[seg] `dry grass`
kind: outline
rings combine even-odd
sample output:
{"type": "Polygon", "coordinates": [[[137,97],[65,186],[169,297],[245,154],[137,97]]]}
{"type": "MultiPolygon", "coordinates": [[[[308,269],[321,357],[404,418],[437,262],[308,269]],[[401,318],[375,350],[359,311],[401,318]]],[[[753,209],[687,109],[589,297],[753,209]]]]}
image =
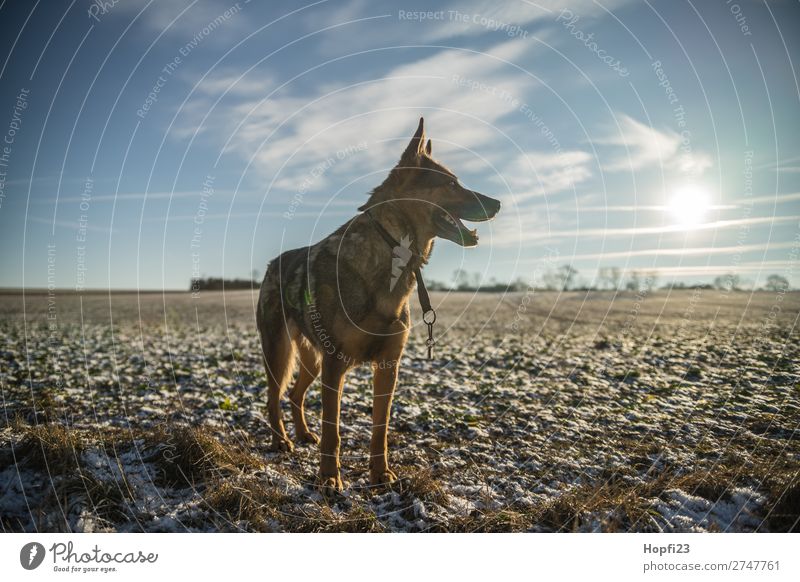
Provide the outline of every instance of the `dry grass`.
{"type": "Polygon", "coordinates": [[[159,482],[166,486],[196,486],[209,479],[220,478],[241,473],[246,470],[258,470],[263,468],[263,463],[257,456],[239,446],[225,446],[210,431],[200,428],[172,427],[159,429],[144,435],[149,460],[155,461],[161,470],[159,482]]]}
{"type": "MultiPolygon", "coordinates": [[[[142,441],[146,444],[145,452],[146,460],[155,462],[160,471],[158,483],[166,487],[185,487],[190,484],[207,490],[207,504],[232,520],[249,522],[253,529],[266,530],[266,516],[285,499],[251,477],[240,477],[244,472],[264,468],[258,457],[237,447],[224,446],[209,431],[193,428],[160,429],[130,432],[107,428],[101,433],[76,430],[54,423],[28,425],[18,418],[9,427],[13,437],[2,451],[2,462],[15,463],[22,470],[32,470],[49,476],[43,482],[40,501],[32,510],[37,529],[45,531],[71,531],[71,524],[83,515],[89,515],[101,530],[105,525],[110,529],[135,519],[131,506],[134,495],[119,459],[119,452],[130,449],[142,441]],[[82,455],[89,448],[106,453],[109,459],[116,459],[120,477],[112,480],[101,480],[84,466],[82,455]]],[[[4,531],[18,531],[24,528],[21,524],[4,517],[0,522],[4,531]]],[[[33,499],[36,491],[26,491],[33,499]]]]}
{"type": "Polygon", "coordinates": [[[792,484],[784,490],[779,490],[773,493],[767,515],[771,530],[779,532],[790,532],[795,533],[800,532],[800,474],[794,473],[792,480],[792,484]]]}
{"type": "Polygon", "coordinates": [[[662,498],[667,490],[679,489],[693,496],[701,497],[713,503],[728,499],[731,491],[738,486],[754,482],[762,483],[767,499],[761,516],[762,524],[760,530],[776,532],[796,532],[800,525],[800,471],[760,464],[743,471],[741,467],[721,466],[714,470],[694,472],[678,476],[670,473],[663,473],[648,481],[630,485],[620,478],[612,477],[604,481],[576,487],[533,508],[506,508],[490,510],[475,510],[469,515],[452,520],[433,531],[467,532],[518,532],[533,529],[537,531],[570,532],[590,530],[605,532],[646,531],[659,531],[657,524],[664,519],[653,509],[652,500],[662,498]]]}
{"type": "Polygon", "coordinates": [[[434,532],[485,533],[504,533],[525,531],[531,527],[531,516],[523,511],[516,511],[507,509],[499,510],[476,510],[467,516],[463,516],[452,519],[446,524],[442,524],[430,530],[434,532]]]}
{"type": "Polygon", "coordinates": [[[249,476],[214,481],[204,492],[203,498],[204,504],[218,517],[223,518],[219,524],[220,529],[228,529],[231,523],[246,531],[258,531],[262,532],[273,531],[281,520],[280,507],[290,502],[290,498],[278,492],[276,488],[267,486],[262,482],[249,476]]]}
{"type": "Polygon", "coordinates": [[[363,505],[354,505],[349,510],[342,512],[337,512],[329,505],[323,503],[316,506],[314,512],[306,512],[302,515],[292,516],[287,522],[287,531],[315,533],[378,533],[386,531],[375,513],[363,505]]]}
{"type": "Polygon", "coordinates": [[[45,513],[52,514],[56,511],[64,517],[57,522],[60,531],[70,532],[69,517],[86,514],[96,521],[98,528],[112,531],[121,524],[131,520],[130,497],[123,483],[103,481],[86,471],[80,470],[55,481],[55,485],[48,490],[41,508],[43,518],[45,513]]]}
{"type": "Polygon", "coordinates": [[[403,484],[403,493],[427,503],[446,504],[448,497],[441,484],[440,476],[430,468],[426,468],[410,471],[407,477],[402,480],[403,484]]]}
{"type": "Polygon", "coordinates": [[[767,487],[766,522],[771,532],[800,532],[800,470],[796,470],[796,465],[791,468],[786,468],[770,473],[765,480],[767,487]]]}
{"type": "MultiPolygon", "coordinates": [[[[118,452],[143,443],[143,460],[154,463],[158,470],[157,486],[173,488],[195,487],[218,530],[325,532],[386,531],[385,524],[370,502],[384,491],[370,489],[342,505],[293,498],[257,474],[265,468],[260,456],[243,444],[230,446],[219,441],[210,431],[198,428],[174,427],[135,431],[133,443],[129,432],[111,429],[101,433],[72,430],[59,424],[28,425],[18,420],[9,428],[14,437],[2,457],[11,463],[14,458],[20,468],[47,473],[50,477],[39,503],[37,520],[43,530],[69,531],[71,520],[88,512],[99,528],[114,529],[137,518],[132,508],[134,496],[121,465],[119,480],[100,480],[82,465],[82,453],[90,448],[114,451],[108,457],[118,458],[118,452]]],[[[654,499],[664,499],[667,491],[675,488],[715,503],[727,500],[735,487],[756,484],[765,497],[761,529],[768,531],[797,531],[800,520],[800,472],[791,458],[763,451],[759,461],[741,464],[736,456],[726,456],[707,469],[683,473],[674,467],[664,467],[656,473],[650,458],[659,451],[648,445],[630,443],[631,468],[607,473],[532,507],[494,507],[488,500],[482,509],[432,525],[428,531],[475,532],[551,531],[656,531],[663,518],[653,508],[654,499]],[[629,473],[645,472],[645,480],[629,480],[629,473]]],[[[428,507],[447,506],[449,497],[442,485],[448,477],[429,467],[399,467],[405,479],[395,488],[404,504],[398,515],[412,521],[414,500],[428,507]]],[[[22,530],[21,525],[5,518],[0,522],[5,531],[22,530]]]]}
{"type": "Polygon", "coordinates": [[[59,424],[50,424],[26,425],[17,419],[15,427],[22,437],[11,441],[11,449],[19,465],[47,472],[51,474],[66,474],[79,467],[79,457],[85,447],[85,443],[78,432],[71,430],[59,424]]]}
{"type": "MultiPolygon", "coordinates": [[[[17,418],[12,425],[19,437],[9,443],[9,449],[13,454],[4,455],[11,459],[16,458],[17,466],[23,470],[33,470],[47,475],[41,501],[32,511],[39,530],[70,532],[70,520],[82,516],[87,510],[98,523],[98,527],[113,529],[116,525],[131,520],[129,505],[132,497],[125,484],[100,480],[83,466],[81,455],[89,445],[86,435],[58,424],[26,425],[17,418]]],[[[21,529],[19,525],[3,519],[3,530],[10,531],[21,529]]]]}

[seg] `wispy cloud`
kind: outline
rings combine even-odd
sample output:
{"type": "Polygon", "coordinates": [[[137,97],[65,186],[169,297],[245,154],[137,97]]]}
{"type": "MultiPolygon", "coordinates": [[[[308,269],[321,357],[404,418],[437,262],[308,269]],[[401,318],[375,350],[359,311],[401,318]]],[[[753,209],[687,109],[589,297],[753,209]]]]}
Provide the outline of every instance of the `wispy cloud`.
{"type": "Polygon", "coordinates": [[[658,130],[638,121],[627,115],[619,113],[617,117],[618,128],[592,140],[596,145],[607,146],[607,153],[601,154],[601,167],[606,171],[612,172],[621,171],[634,171],[648,167],[661,167],[694,175],[699,175],[713,164],[709,155],[697,151],[685,152],[681,150],[681,136],[670,130],[658,130]]]}
{"type": "Polygon", "coordinates": [[[171,37],[184,39],[188,42],[199,37],[202,43],[218,43],[241,39],[246,35],[244,31],[250,28],[253,24],[246,14],[251,0],[174,0],[167,2],[144,0],[126,0],[115,5],[108,13],[109,17],[122,16],[129,19],[144,9],[139,19],[147,28],[155,32],[163,32],[171,37]]]}
{"type": "Polygon", "coordinates": [[[780,194],[778,193],[770,195],[756,196],[749,198],[744,198],[735,200],[734,203],[741,206],[745,206],[751,204],[780,204],[800,200],[800,192],[794,193],[786,193],[780,194]]]}
{"type": "MultiPolygon", "coordinates": [[[[584,194],[572,200],[554,203],[550,202],[545,206],[550,210],[565,210],[571,212],[659,212],[672,211],[672,207],[666,205],[650,204],[615,204],[611,202],[607,204],[600,204],[601,197],[595,194],[584,194]]],[[[725,204],[712,204],[707,206],[707,210],[713,211],[718,210],[723,211],[741,209],[748,206],[758,206],[781,205],[800,200],[800,193],[783,193],[785,194],[762,195],[745,198],[734,199],[725,204]]]]}
{"type": "MultiPolygon", "coordinates": [[[[560,255],[559,259],[567,262],[576,261],[602,261],[610,259],[663,256],[668,257],[704,256],[709,255],[731,255],[762,251],[793,248],[796,243],[786,242],[770,242],[761,244],[738,245],[719,247],[687,247],[643,249],[636,250],[614,251],[599,253],[592,253],[565,255],[560,255]]],[[[531,259],[528,263],[535,263],[531,259]]]]}
{"type": "MultiPolygon", "coordinates": [[[[595,0],[523,0],[516,2],[498,2],[490,0],[474,0],[465,2],[453,2],[444,9],[444,19],[435,26],[428,28],[423,38],[428,41],[441,41],[463,36],[475,36],[496,33],[514,34],[512,27],[522,27],[545,21],[554,21],[564,8],[584,19],[607,15],[595,0]]],[[[612,10],[630,2],[632,0],[605,0],[602,5],[608,10],[612,10]]]]}
{"type": "MultiPolygon", "coordinates": [[[[532,46],[532,37],[549,42],[558,42],[551,32],[561,26],[555,20],[564,8],[585,20],[608,17],[608,11],[632,3],[632,0],[604,0],[602,7],[595,0],[521,0],[513,2],[497,2],[489,0],[470,0],[450,3],[442,6],[391,4],[387,6],[364,0],[350,0],[343,3],[329,3],[308,14],[304,19],[306,31],[313,32],[335,23],[346,23],[367,15],[385,17],[390,26],[359,26],[356,30],[346,26],[321,39],[316,48],[321,55],[346,54],[376,46],[443,45],[478,42],[494,42],[501,38],[523,38],[532,46]],[[435,18],[420,20],[408,14],[422,11],[436,12],[435,18]]],[[[567,35],[560,35],[560,39],[567,40],[567,35]]]]}
{"type": "MultiPolygon", "coordinates": [[[[226,93],[232,96],[243,96],[247,97],[262,96],[268,93],[270,89],[275,86],[274,80],[260,68],[248,76],[244,71],[230,70],[216,70],[207,74],[195,87],[195,91],[201,94],[218,97],[226,93]]],[[[187,79],[192,80],[188,75],[182,75],[187,79]]]]}
{"type": "Polygon", "coordinates": [[[93,224],[79,225],[78,220],[72,221],[56,220],[29,215],[26,218],[27,221],[33,223],[43,224],[53,228],[68,229],[76,232],[79,228],[84,228],[89,231],[108,233],[112,232],[111,228],[99,226],[93,224]]]}
{"type": "MultiPolygon", "coordinates": [[[[514,246],[533,241],[547,241],[568,238],[580,238],[584,240],[596,238],[613,238],[688,232],[683,225],[670,225],[612,228],[593,228],[554,230],[548,229],[548,223],[541,220],[541,216],[525,216],[524,218],[516,217],[506,218],[507,225],[501,228],[492,229],[498,233],[491,238],[491,243],[496,246],[514,246]]],[[[763,224],[775,224],[800,221],[800,214],[790,216],[756,217],[742,219],[720,220],[699,224],[693,227],[691,231],[721,230],[736,227],[763,224]]]]}
{"type": "Polygon", "coordinates": [[[513,194],[509,202],[516,205],[529,199],[570,189],[590,178],[592,174],[591,169],[593,158],[589,153],[577,150],[558,152],[530,152],[511,157],[510,161],[502,166],[502,174],[493,178],[497,182],[511,187],[513,194]]]}
{"type": "Polygon", "coordinates": [[[800,156],[795,156],[774,162],[768,162],[754,167],[755,170],[759,170],[768,169],[776,172],[795,173],[800,172],[800,156]]]}
{"type": "Polygon", "coordinates": [[[521,80],[505,62],[530,52],[530,45],[515,39],[496,45],[484,53],[453,51],[440,51],[410,63],[401,64],[377,79],[347,84],[321,83],[309,94],[298,95],[287,87],[270,87],[259,100],[247,99],[206,116],[213,102],[208,93],[214,88],[219,89],[223,81],[211,81],[208,89],[203,88],[181,113],[174,135],[183,138],[200,130],[223,147],[225,152],[236,154],[253,163],[260,174],[277,179],[275,186],[297,189],[316,165],[330,159],[334,161],[311,182],[309,191],[325,188],[331,175],[356,174],[365,167],[381,175],[369,180],[373,186],[397,160],[414,129],[418,115],[425,116],[435,155],[446,162],[456,164],[462,172],[470,167],[486,172],[486,164],[475,163],[479,158],[473,151],[491,155],[491,143],[499,143],[500,135],[493,125],[514,108],[486,92],[470,90],[453,81],[454,75],[471,76],[500,89],[520,91],[535,86],[531,80],[521,80]]]}
{"type": "Polygon", "coordinates": [[[706,278],[710,276],[725,275],[731,273],[761,273],[765,274],[777,271],[790,271],[794,266],[794,262],[783,260],[770,260],[768,261],[743,263],[736,265],[713,265],[683,266],[635,268],[633,267],[622,270],[622,274],[645,270],[653,273],[660,277],[677,277],[698,276],[706,278]]]}
{"type": "MultiPolygon", "coordinates": [[[[220,213],[207,214],[202,217],[204,222],[245,219],[254,220],[262,218],[279,218],[284,217],[286,211],[263,211],[259,213],[255,212],[242,212],[220,213]]],[[[316,211],[297,211],[292,214],[293,218],[298,218],[303,217],[307,218],[334,217],[353,217],[353,211],[334,210],[334,211],[325,210],[324,212],[316,211]]],[[[181,214],[183,215],[157,216],[145,218],[142,222],[186,222],[196,220],[197,214],[181,214]]],[[[288,223],[283,223],[286,228],[289,228],[288,223]]]]}
{"type": "MultiPolygon", "coordinates": [[[[579,212],[638,212],[642,211],[651,212],[662,212],[671,210],[671,207],[663,205],[635,205],[581,206],[580,205],[575,208],[579,212]]],[[[728,205],[710,205],[705,208],[708,210],[731,210],[741,208],[737,205],[730,204],[728,205]]]]}
{"type": "MultiPolygon", "coordinates": [[[[171,199],[192,198],[198,199],[202,196],[203,192],[199,190],[181,191],[137,192],[130,192],[114,194],[105,194],[93,195],[89,200],[90,204],[99,203],[130,201],[171,199]]],[[[57,199],[53,197],[40,198],[32,199],[31,204],[43,205],[54,204],[57,200],[59,204],[85,202],[84,198],[79,196],[62,196],[57,199]]],[[[214,190],[214,197],[225,197],[237,194],[237,196],[252,195],[252,193],[248,192],[229,190],[214,190]]]]}

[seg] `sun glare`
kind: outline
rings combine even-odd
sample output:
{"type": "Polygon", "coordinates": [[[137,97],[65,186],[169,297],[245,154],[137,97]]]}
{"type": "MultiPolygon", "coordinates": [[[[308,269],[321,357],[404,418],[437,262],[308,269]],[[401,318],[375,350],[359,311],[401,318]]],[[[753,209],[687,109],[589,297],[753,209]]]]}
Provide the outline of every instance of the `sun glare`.
{"type": "Polygon", "coordinates": [[[710,208],[710,196],[708,192],[700,186],[694,185],[686,185],[675,191],[668,204],[668,210],[672,216],[676,224],[686,229],[690,229],[703,223],[710,208]]]}

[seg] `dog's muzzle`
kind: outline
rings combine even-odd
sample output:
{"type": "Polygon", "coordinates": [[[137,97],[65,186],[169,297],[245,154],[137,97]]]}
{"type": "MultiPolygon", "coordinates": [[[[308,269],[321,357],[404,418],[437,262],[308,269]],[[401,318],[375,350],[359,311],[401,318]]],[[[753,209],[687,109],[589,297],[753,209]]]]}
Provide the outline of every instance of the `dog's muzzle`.
{"type": "Polygon", "coordinates": [[[474,191],[464,189],[462,199],[450,208],[439,210],[433,218],[437,228],[437,236],[444,238],[465,247],[475,247],[478,242],[477,230],[469,229],[463,224],[462,220],[473,222],[482,222],[490,220],[498,213],[501,205],[500,201],[474,191]]]}

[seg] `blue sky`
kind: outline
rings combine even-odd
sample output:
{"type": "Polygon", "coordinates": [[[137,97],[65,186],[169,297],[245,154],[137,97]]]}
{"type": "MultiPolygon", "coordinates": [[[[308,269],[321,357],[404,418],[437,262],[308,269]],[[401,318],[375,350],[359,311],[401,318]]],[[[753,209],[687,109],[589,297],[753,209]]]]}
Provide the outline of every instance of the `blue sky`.
{"type": "Polygon", "coordinates": [[[396,161],[423,114],[436,157],[454,170],[468,186],[504,201],[496,221],[478,226],[482,245],[466,250],[441,240],[426,271],[429,278],[447,282],[458,267],[500,280],[533,280],[549,266],[571,263],[589,283],[602,266],[656,272],[660,280],[707,281],[729,271],[754,284],[777,272],[799,286],[800,186],[800,91],[794,66],[800,62],[800,5],[796,2],[585,1],[416,3],[333,0],[310,3],[196,1],[91,3],[3,1],[0,11],[2,53],[0,123],[5,154],[0,194],[0,286],[170,289],[187,288],[192,274],[246,278],[282,250],[317,241],[349,218],[396,161]]]}

